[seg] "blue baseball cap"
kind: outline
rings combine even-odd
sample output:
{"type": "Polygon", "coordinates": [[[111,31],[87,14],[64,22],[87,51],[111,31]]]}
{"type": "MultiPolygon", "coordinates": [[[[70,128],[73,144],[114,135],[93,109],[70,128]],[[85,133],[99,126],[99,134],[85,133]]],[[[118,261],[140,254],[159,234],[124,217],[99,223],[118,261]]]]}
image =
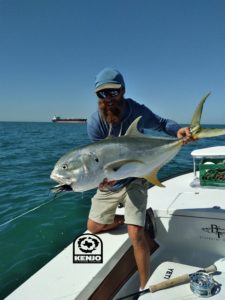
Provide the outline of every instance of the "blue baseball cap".
{"type": "Polygon", "coordinates": [[[104,89],[118,89],[122,87],[122,86],[125,87],[125,83],[122,75],[118,70],[110,68],[104,68],[96,77],[95,84],[95,88],[96,92],[97,92],[104,89]]]}

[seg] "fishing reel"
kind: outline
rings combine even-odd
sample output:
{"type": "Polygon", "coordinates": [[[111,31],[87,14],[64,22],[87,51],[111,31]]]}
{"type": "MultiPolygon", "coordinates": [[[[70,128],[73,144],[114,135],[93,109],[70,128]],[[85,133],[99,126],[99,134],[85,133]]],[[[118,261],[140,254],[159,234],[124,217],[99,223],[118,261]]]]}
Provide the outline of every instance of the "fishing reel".
{"type": "Polygon", "coordinates": [[[215,281],[214,280],[212,274],[205,273],[205,272],[200,271],[190,275],[190,287],[193,293],[201,297],[209,297],[217,293],[218,291],[219,286],[217,282],[215,281]]]}

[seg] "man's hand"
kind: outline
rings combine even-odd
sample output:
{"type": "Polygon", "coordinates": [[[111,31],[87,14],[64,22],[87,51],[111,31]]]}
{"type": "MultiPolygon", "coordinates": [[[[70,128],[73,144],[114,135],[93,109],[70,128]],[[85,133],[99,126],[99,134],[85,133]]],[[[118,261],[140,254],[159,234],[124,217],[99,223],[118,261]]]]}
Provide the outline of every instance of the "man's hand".
{"type": "Polygon", "coordinates": [[[179,138],[183,138],[183,144],[186,144],[190,142],[195,140],[192,136],[190,129],[191,128],[185,127],[181,128],[177,131],[177,137],[179,138]]]}
{"type": "Polygon", "coordinates": [[[115,180],[111,181],[107,181],[109,180],[106,178],[100,183],[98,188],[102,191],[108,191],[116,182],[115,180]]]}

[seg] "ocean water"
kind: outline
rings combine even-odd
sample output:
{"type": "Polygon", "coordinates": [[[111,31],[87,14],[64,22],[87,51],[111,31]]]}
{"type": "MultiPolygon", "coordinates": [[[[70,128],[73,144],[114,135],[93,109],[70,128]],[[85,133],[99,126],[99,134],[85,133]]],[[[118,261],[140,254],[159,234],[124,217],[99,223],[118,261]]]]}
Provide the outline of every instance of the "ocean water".
{"type": "MultiPolygon", "coordinates": [[[[26,123],[18,122],[0,122],[0,300],[5,297],[55,256],[73,241],[77,235],[81,234],[86,228],[86,222],[90,206],[90,200],[95,191],[94,190],[82,193],[66,193],[54,198],[49,189],[55,184],[49,177],[54,165],[59,158],[68,151],[78,146],[89,143],[85,124],[26,123]]],[[[219,145],[225,146],[225,136],[215,138],[205,139],[184,146],[175,158],[160,171],[159,177],[163,179],[192,169],[192,159],[190,154],[193,149],[219,145]]],[[[216,125],[210,127],[225,127],[216,125]]]]}

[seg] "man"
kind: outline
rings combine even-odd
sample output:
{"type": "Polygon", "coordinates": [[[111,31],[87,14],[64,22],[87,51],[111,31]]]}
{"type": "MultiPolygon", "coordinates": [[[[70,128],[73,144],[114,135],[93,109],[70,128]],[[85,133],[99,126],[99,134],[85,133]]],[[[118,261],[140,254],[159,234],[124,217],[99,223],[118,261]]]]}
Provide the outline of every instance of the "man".
{"type": "MultiPolygon", "coordinates": [[[[127,224],[129,237],[133,246],[134,254],[140,277],[140,288],[143,289],[149,277],[149,263],[150,253],[147,238],[144,230],[146,213],[147,195],[148,183],[143,179],[133,177],[114,182],[105,180],[100,184],[96,194],[92,199],[92,205],[89,216],[87,227],[90,232],[95,233],[111,230],[124,223],[127,224]],[[116,209],[119,203],[123,203],[125,210],[124,217],[115,215],[116,209]]],[[[97,141],[105,138],[108,136],[120,136],[125,134],[129,126],[138,116],[143,116],[138,124],[140,133],[144,131],[144,127],[165,132],[173,137],[183,138],[185,143],[191,139],[191,134],[189,128],[182,128],[175,122],[171,120],[163,118],[155,114],[147,107],[138,103],[131,99],[125,99],[125,83],[122,74],[117,70],[110,68],[106,68],[96,76],[95,89],[98,99],[98,110],[89,118],[87,128],[89,137],[93,141],[97,141]]]]}

